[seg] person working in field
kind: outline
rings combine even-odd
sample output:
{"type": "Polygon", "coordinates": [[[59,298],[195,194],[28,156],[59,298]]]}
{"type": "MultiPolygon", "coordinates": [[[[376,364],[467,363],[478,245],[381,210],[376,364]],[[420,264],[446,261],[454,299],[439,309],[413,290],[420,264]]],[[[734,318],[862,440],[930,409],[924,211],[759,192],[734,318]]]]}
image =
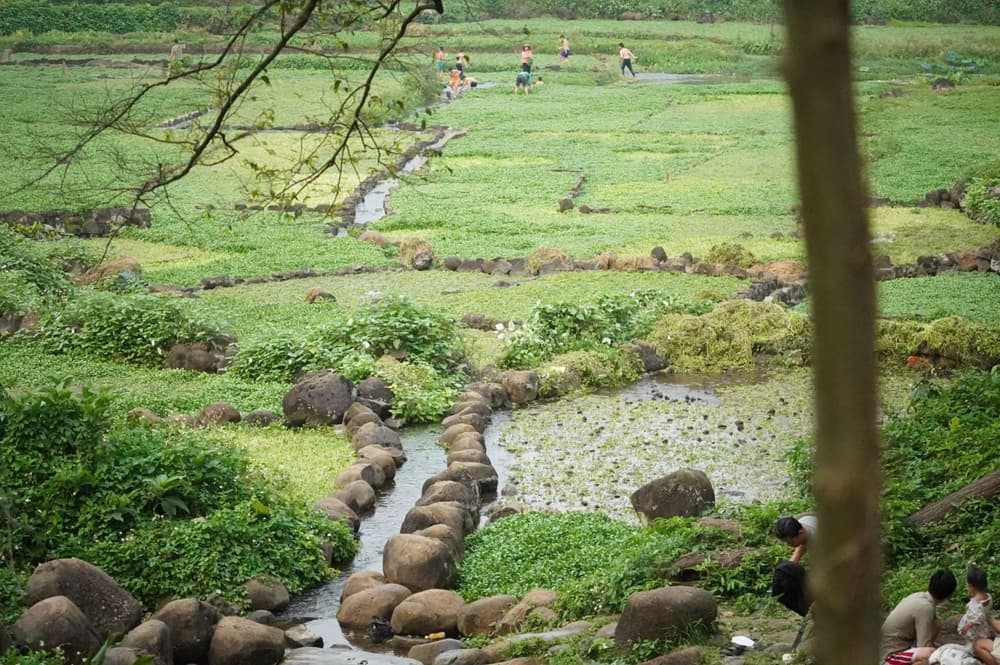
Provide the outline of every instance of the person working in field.
{"type": "Polygon", "coordinates": [[[778,519],[773,528],[773,535],[794,549],[788,560],[781,563],[776,567],[772,581],[772,593],[782,604],[802,616],[807,615],[811,602],[808,595],[805,569],[801,562],[815,536],[817,525],[816,515],[807,514],[799,517],[783,517],[778,519]]]}
{"type": "Polygon", "coordinates": [[[522,91],[526,94],[530,93],[532,82],[532,76],[530,72],[522,71],[517,73],[515,80],[514,94],[517,94],[522,91]]]}
{"type": "Polygon", "coordinates": [[[569,41],[564,35],[560,35],[560,45],[559,56],[563,65],[567,62],[570,55],[569,41]]]}
{"type": "Polygon", "coordinates": [[[624,76],[626,69],[634,78],[636,75],[632,67],[632,62],[636,56],[622,43],[620,41],[619,45],[620,49],[619,54],[622,75],[624,76]]]}
{"type": "Polygon", "coordinates": [[[443,47],[439,46],[434,57],[435,63],[436,77],[439,82],[444,78],[445,74],[448,70],[448,65],[446,61],[447,56],[443,47]]]}
{"type": "Polygon", "coordinates": [[[530,74],[532,65],[533,56],[531,46],[526,44],[522,47],[521,58],[521,70],[530,74]]]}

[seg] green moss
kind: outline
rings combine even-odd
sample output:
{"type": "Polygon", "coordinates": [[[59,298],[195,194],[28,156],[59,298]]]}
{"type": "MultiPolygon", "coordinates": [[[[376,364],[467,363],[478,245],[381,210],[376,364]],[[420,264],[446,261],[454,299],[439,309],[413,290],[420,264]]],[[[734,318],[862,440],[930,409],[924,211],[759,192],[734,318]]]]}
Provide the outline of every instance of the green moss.
{"type": "Polygon", "coordinates": [[[953,316],[937,320],[931,323],[922,334],[920,340],[927,351],[955,361],[959,364],[988,369],[1000,363],[1000,329],[983,326],[962,317],[953,316]]]}
{"type": "Polygon", "coordinates": [[[759,262],[753,253],[740,244],[736,243],[722,243],[717,245],[713,245],[705,256],[705,260],[709,262],[722,264],[728,267],[742,267],[747,268],[759,262]]]}
{"type": "Polygon", "coordinates": [[[539,378],[539,394],[543,397],[556,397],[564,395],[582,387],[593,389],[609,388],[619,386],[635,380],[641,375],[643,369],[641,361],[634,352],[610,349],[606,352],[594,351],[575,351],[558,355],[538,370],[539,378]]]}
{"type": "Polygon", "coordinates": [[[780,363],[801,364],[808,361],[811,345],[811,324],[806,317],[785,311],[780,305],[743,300],[733,300],[721,304],[709,313],[699,316],[671,314],[661,319],[654,327],[649,339],[661,357],[666,358],[670,366],[681,371],[712,369],[720,370],[752,367],[756,356],[765,355],[780,363]]]}
{"type": "Polygon", "coordinates": [[[876,350],[880,359],[901,361],[918,349],[920,337],[926,326],[920,322],[890,319],[878,321],[876,335],[876,350]]]}

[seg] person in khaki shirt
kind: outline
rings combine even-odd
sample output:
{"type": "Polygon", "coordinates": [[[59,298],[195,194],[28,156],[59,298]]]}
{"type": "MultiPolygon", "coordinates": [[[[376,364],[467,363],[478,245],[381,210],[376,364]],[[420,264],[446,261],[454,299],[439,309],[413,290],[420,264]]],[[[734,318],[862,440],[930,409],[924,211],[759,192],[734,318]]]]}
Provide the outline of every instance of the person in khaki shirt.
{"type": "Polygon", "coordinates": [[[901,600],[886,618],[881,629],[880,657],[884,665],[925,665],[934,651],[934,642],[940,629],[940,623],[936,616],[936,608],[953,594],[957,585],[955,577],[950,570],[942,569],[934,572],[930,579],[927,591],[914,593],[901,600]]]}

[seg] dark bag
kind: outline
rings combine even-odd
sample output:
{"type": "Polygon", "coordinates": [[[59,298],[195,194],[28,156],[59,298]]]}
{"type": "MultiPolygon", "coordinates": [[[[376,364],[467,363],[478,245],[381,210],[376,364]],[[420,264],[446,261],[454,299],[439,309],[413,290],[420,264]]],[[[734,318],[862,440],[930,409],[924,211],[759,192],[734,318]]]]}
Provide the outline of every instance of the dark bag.
{"type": "Polygon", "coordinates": [[[811,601],[808,597],[805,568],[797,562],[786,561],[781,563],[776,567],[771,586],[771,594],[777,598],[779,602],[791,610],[802,616],[807,614],[811,601]]]}

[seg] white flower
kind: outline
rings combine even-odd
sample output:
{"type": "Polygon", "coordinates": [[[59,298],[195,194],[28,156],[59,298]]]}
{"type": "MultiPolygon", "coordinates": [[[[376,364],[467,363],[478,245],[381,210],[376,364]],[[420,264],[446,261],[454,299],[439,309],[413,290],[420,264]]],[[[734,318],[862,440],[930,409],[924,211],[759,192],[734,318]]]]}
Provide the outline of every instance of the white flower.
{"type": "Polygon", "coordinates": [[[611,344],[611,340],[609,337],[605,337],[602,339],[602,343],[605,344],[609,345],[611,344]]]}
{"type": "Polygon", "coordinates": [[[363,341],[362,343],[362,347],[367,350],[368,349],[369,349],[371,345],[370,344],[368,341],[363,341]]]}
{"type": "Polygon", "coordinates": [[[495,324],[495,329],[499,331],[503,331],[505,328],[504,324],[501,322],[495,324]]]}

